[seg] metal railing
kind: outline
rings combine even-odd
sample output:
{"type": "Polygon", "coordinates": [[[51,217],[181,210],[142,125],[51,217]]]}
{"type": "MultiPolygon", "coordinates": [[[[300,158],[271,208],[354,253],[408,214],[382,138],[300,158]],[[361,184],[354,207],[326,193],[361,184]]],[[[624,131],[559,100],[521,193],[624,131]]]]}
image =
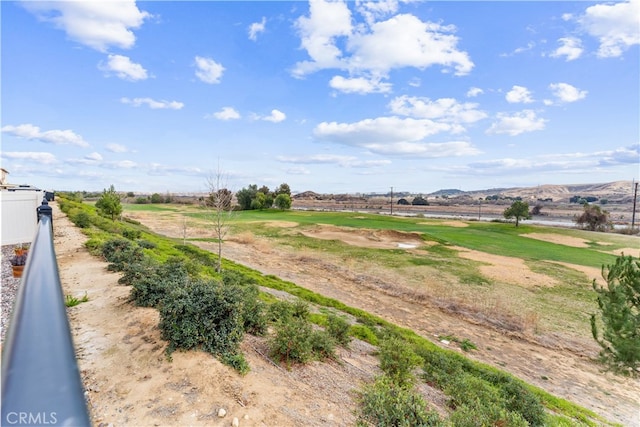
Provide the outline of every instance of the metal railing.
{"type": "Polygon", "coordinates": [[[38,210],[39,222],[34,240],[29,249],[28,257],[16,299],[2,354],[2,401],[0,425],[90,426],[90,420],[66,311],[65,303],[54,248],[51,208],[45,200],[38,210]]]}

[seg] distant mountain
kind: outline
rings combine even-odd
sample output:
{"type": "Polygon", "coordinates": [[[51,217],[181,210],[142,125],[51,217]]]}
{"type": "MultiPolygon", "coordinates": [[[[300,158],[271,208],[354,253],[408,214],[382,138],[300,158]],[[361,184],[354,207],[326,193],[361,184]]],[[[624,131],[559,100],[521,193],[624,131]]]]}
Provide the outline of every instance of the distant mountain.
{"type": "Polygon", "coordinates": [[[509,197],[521,197],[524,199],[551,199],[558,202],[567,201],[574,196],[586,197],[591,196],[612,201],[620,202],[624,203],[633,201],[633,185],[632,181],[615,181],[617,182],[590,184],[546,185],[541,185],[534,187],[521,187],[481,190],[477,191],[463,192],[456,194],[459,196],[467,195],[475,198],[486,197],[494,195],[509,197]]]}
{"type": "MultiPolygon", "coordinates": [[[[497,195],[503,197],[520,197],[525,200],[539,200],[551,199],[555,202],[568,202],[571,197],[578,196],[584,198],[592,196],[601,199],[606,199],[611,202],[626,203],[633,202],[633,181],[617,181],[617,182],[589,184],[549,185],[549,184],[530,187],[496,188],[473,191],[465,191],[458,189],[443,189],[427,194],[427,197],[439,197],[472,199],[476,199],[497,195]]],[[[389,194],[321,194],[310,191],[306,191],[291,196],[297,200],[358,200],[385,197],[389,197],[389,194]]],[[[393,194],[397,197],[412,197],[420,194],[398,191],[393,194]]]]}

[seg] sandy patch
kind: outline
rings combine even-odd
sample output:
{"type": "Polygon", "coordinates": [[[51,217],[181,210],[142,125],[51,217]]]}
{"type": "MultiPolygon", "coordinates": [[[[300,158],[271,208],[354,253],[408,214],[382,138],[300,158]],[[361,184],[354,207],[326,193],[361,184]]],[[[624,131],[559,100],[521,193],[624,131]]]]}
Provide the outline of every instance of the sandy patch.
{"type": "Polygon", "coordinates": [[[408,233],[391,230],[381,230],[359,229],[337,227],[332,225],[320,224],[312,229],[301,232],[308,237],[326,240],[338,240],[350,245],[361,247],[383,249],[406,249],[417,248],[425,243],[418,233],[408,233]]]}
{"type": "Polygon", "coordinates": [[[524,260],[518,258],[495,255],[463,248],[455,248],[459,251],[459,255],[464,258],[489,264],[480,267],[480,272],[489,279],[505,283],[514,284],[525,287],[544,286],[554,286],[558,283],[557,280],[546,275],[534,272],[525,264],[524,260]]]}
{"type": "Polygon", "coordinates": [[[531,238],[548,242],[552,243],[581,248],[589,247],[588,240],[583,239],[575,237],[549,233],[529,233],[520,235],[523,237],[531,238]]]}
{"type": "Polygon", "coordinates": [[[593,280],[595,279],[597,283],[601,285],[605,285],[606,283],[602,276],[601,268],[584,266],[562,262],[556,261],[548,261],[556,264],[564,266],[568,268],[582,272],[587,275],[587,280],[586,285],[590,287],[593,280]]]}
{"type": "Polygon", "coordinates": [[[610,251],[610,253],[612,253],[619,256],[625,254],[623,255],[628,256],[630,255],[636,257],[640,257],[640,248],[636,247],[637,248],[623,248],[610,251]]]}

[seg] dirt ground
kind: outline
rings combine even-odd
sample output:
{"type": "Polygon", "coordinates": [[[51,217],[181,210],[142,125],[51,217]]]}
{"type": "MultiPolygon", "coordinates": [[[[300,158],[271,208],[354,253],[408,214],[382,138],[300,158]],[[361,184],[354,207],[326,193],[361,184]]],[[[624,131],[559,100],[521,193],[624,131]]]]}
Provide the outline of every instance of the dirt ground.
{"type": "MultiPolygon", "coordinates": [[[[377,370],[373,349],[363,343],[356,342],[349,351],[341,350],[342,363],[319,363],[287,371],[273,365],[266,357],[265,342],[250,336],[242,345],[252,370],[244,378],[202,352],[175,353],[171,362],[164,357],[165,344],[160,338],[157,312],[153,309],[137,308],[127,303],[128,288],[117,284],[118,275],[107,272],[105,263],[89,255],[82,245],[86,238],[57,211],[56,216],[55,241],[64,291],[81,297],[86,291],[90,301],[70,309],[72,326],[82,372],[96,425],[230,425],[235,417],[241,425],[301,425],[353,425],[354,391],[364,381],[370,380],[377,370]],[[220,407],[228,412],[224,418],[217,417],[220,407]]],[[[446,311],[427,298],[419,299],[386,284],[392,277],[377,269],[365,269],[308,253],[298,253],[272,245],[267,241],[251,235],[231,236],[224,245],[223,256],[267,274],[272,274],[347,304],[370,312],[436,341],[439,335],[452,335],[470,339],[479,349],[465,355],[503,369],[554,394],[582,405],[610,420],[628,426],[640,426],[640,382],[600,372],[592,360],[598,350],[592,341],[562,340],[557,337],[538,337],[535,341],[520,333],[505,333],[471,317],[446,311]]],[[[336,238],[336,234],[347,243],[381,245],[411,250],[416,243],[415,236],[399,233],[352,236],[339,230],[319,228],[317,238],[336,238]]],[[[158,233],[182,238],[183,231],[181,222],[157,214],[136,213],[134,217],[158,233]]],[[[190,229],[189,234],[202,237],[203,230],[190,229]]],[[[437,406],[443,403],[437,395],[430,401],[437,406]]],[[[509,265],[509,260],[502,259],[500,269],[509,265]]]]}

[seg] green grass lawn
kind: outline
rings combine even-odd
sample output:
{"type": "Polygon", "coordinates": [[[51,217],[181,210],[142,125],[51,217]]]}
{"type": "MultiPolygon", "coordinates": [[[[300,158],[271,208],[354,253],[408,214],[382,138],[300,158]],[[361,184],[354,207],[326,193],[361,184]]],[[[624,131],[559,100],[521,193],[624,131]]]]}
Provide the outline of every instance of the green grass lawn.
{"type": "MultiPolygon", "coordinates": [[[[562,229],[533,225],[521,225],[517,228],[511,223],[481,222],[468,222],[468,227],[456,227],[447,225],[440,220],[432,220],[421,218],[409,218],[336,212],[284,211],[268,210],[270,211],[244,211],[234,214],[231,225],[238,230],[250,230],[257,234],[278,234],[272,227],[258,227],[255,222],[280,221],[290,221],[298,223],[302,227],[319,224],[329,224],[337,226],[381,230],[392,230],[421,233],[426,241],[434,241],[445,245],[458,246],[497,255],[510,256],[535,261],[549,260],[599,268],[614,261],[615,255],[604,252],[639,244],[634,237],[562,229]],[[525,237],[521,235],[534,232],[560,234],[583,238],[589,242],[589,248],[579,248],[525,237]],[[608,243],[605,247],[602,242],[608,243]]],[[[191,216],[202,218],[204,214],[194,213],[191,216]]]]}

